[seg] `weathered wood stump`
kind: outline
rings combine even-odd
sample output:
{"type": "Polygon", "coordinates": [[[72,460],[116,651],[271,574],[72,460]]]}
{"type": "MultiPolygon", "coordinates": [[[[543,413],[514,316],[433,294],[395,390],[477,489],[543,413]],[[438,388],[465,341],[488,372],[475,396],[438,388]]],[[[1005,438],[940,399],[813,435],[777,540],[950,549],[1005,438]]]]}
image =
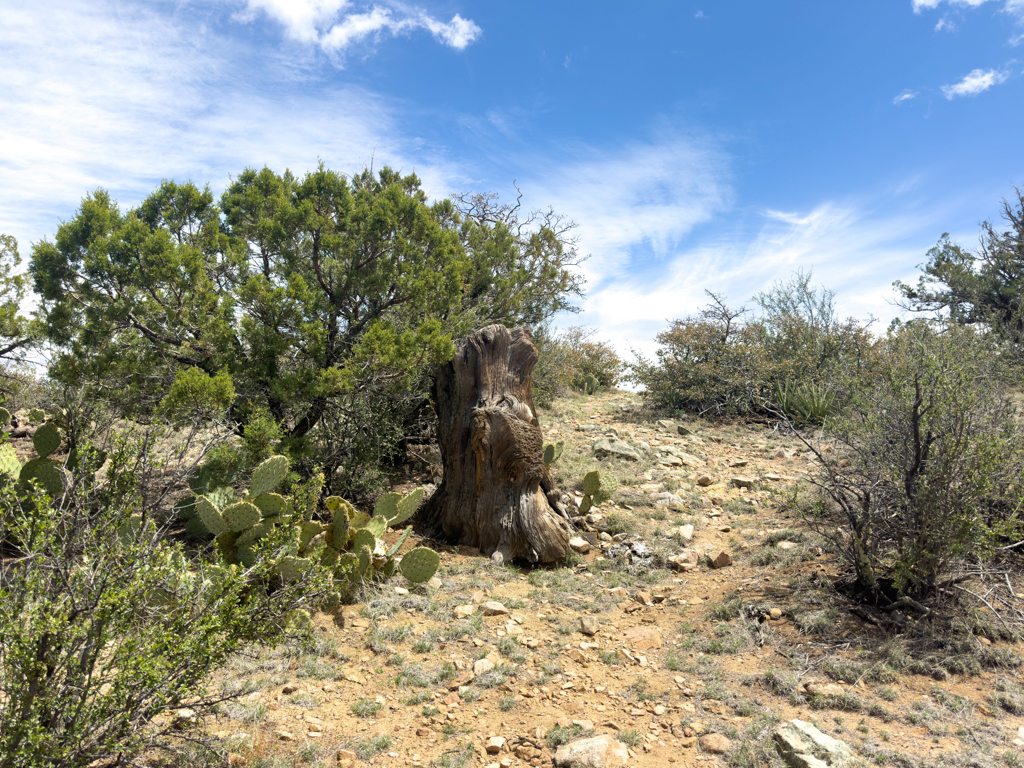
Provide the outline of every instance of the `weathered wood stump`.
{"type": "Polygon", "coordinates": [[[437,369],[432,391],[438,417],[438,437],[444,473],[440,487],[424,508],[422,516],[459,544],[475,547],[499,562],[519,558],[535,562],[557,562],[567,555],[570,529],[559,494],[544,463],[542,435],[532,396],[532,372],[539,356],[526,329],[511,330],[494,324],[456,342],[456,354],[452,362],[437,369]]]}

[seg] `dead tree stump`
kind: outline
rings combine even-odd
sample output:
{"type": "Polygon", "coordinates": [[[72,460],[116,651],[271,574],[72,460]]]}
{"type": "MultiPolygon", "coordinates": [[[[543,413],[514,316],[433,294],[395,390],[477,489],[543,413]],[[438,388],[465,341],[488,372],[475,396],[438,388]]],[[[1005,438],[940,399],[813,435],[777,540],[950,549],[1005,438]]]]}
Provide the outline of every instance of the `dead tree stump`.
{"type": "Polygon", "coordinates": [[[535,562],[553,562],[566,558],[570,530],[560,496],[543,461],[543,439],[532,396],[532,372],[539,356],[526,329],[511,330],[494,324],[456,342],[456,354],[452,362],[438,369],[431,389],[438,417],[438,435],[443,467],[443,482],[422,511],[422,517],[440,529],[447,538],[478,549],[498,562],[520,558],[535,562]]]}

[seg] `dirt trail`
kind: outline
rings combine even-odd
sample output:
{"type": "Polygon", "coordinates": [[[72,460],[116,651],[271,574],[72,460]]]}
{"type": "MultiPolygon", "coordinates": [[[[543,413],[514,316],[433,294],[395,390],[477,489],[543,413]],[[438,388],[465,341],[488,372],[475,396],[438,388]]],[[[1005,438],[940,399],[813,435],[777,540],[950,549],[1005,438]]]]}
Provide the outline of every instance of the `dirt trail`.
{"type": "Polygon", "coordinates": [[[503,767],[551,764],[555,746],[589,731],[614,735],[629,746],[631,766],[765,765],[778,761],[769,737],[777,723],[795,718],[812,722],[874,763],[893,765],[1022,765],[1024,703],[1015,644],[968,636],[962,674],[948,674],[936,660],[914,662],[903,648],[901,634],[867,622],[831,586],[843,567],[821,540],[777,510],[780,495],[814,467],[799,441],[758,425],[708,425],[639,420],[631,393],[611,393],[562,403],[540,414],[547,440],[564,440],[567,448],[554,468],[561,488],[578,491],[584,472],[597,467],[618,477],[621,488],[585,527],[591,549],[564,567],[495,566],[476,552],[416,539],[442,552],[441,570],[432,585],[414,588],[399,577],[366,594],[362,602],[316,618],[317,649],[310,653],[288,648],[231,663],[216,683],[243,694],[209,725],[234,765],[497,765],[503,767]],[[595,457],[592,444],[603,437],[650,449],[640,460],[595,457]],[[687,571],[667,568],[666,559],[694,549],[700,564],[687,571]],[[980,674],[970,674],[969,657],[982,659],[980,674]],[[710,567],[722,552],[732,564],[710,567]],[[700,739],[711,732],[726,739],[700,739]]]}

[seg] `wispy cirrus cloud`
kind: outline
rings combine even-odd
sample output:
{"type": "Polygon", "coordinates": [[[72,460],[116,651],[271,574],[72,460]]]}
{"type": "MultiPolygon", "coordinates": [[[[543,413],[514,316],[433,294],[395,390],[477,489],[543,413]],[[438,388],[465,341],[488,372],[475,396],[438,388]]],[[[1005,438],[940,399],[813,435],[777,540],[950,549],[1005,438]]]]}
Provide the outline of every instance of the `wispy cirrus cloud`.
{"type": "MultiPolygon", "coordinates": [[[[950,6],[960,6],[970,8],[978,8],[991,0],[911,0],[914,13],[920,13],[924,10],[931,10],[937,8],[945,1],[950,6]]],[[[1024,20],[1024,0],[994,0],[1002,3],[1002,10],[1007,13],[1016,17],[1020,20],[1024,20]]]]}
{"type": "Polygon", "coordinates": [[[979,68],[971,71],[960,81],[954,84],[942,86],[941,91],[948,100],[965,96],[974,96],[988,90],[995,85],[1005,82],[1010,77],[1007,73],[992,69],[988,70],[983,70],[979,68]]]}
{"type": "Polygon", "coordinates": [[[894,96],[893,103],[894,105],[898,105],[905,101],[913,99],[917,96],[917,92],[908,89],[903,91],[895,97],[894,96]]]}
{"type": "Polygon", "coordinates": [[[402,6],[362,5],[358,7],[350,0],[245,0],[245,9],[235,15],[237,19],[248,23],[262,15],[282,25],[288,37],[299,42],[318,45],[326,52],[333,54],[341,53],[351,46],[371,38],[376,39],[385,34],[396,36],[424,29],[441,43],[457,50],[463,50],[482,34],[481,27],[456,13],[448,23],[435,18],[425,11],[402,6]]]}

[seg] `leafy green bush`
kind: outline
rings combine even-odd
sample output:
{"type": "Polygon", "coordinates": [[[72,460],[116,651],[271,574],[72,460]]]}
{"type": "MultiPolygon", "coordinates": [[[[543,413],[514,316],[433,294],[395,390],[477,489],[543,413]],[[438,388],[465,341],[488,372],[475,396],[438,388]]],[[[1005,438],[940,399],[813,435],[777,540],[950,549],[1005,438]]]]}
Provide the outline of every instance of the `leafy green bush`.
{"type": "Polygon", "coordinates": [[[833,292],[810,286],[811,273],[799,272],[787,283],[779,283],[755,298],[761,312],[748,319],[746,307],[730,308],[722,297],[708,292],[711,302],[693,317],[675,321],[655,338],[661,347],[653,361],[640,354],[630,368],[628,379],[644,387],[644,398],[651,407],[722,416],[773,411],[780,407],[779,398],[788,398],[788,406],[798,415],[803,408],[816,417],[841,405],[833,382],[841,375],[871,371],[876,355],[867,327],[853,320],[840,321],[835,314],[833,292]]]}
{"type": "Polygon", "coordinates": [[[249,568],[224,568],[187,555],[180,545],[167,539],[151,513],[149,481],[167,467],[154,460],[151,435],[115,438],[104,480],[96,480],[97,455],[85,449],[72,485],[57,504],[39,491],[26,496],[11,483],[0,486],[0,540],[19,543],[0,568],[0,768],[35,766],[86,766],[97,761],[114,761],[179,739],[191,722],[212,712],[226,694],[206,690],[207,676],[235,652],[255,641],[272,644],[282,639],[290,621],[304,615],[298,610],[315,602],[324,582],[315,568],[304,579],[268,592],[273,572],[269,561],[260,559],[249,568]],[[157,726],[156,717],[179,708],[192,710],[157,726]]]}
{"type": "Polygon", "coordinates": [[[591,394],[596,385],[612,388],[620,383],[626,366],[608,342],[593,342],[594,330],[579,326],[572,326],[560,334],[554,335],[547,326],[533,331],[534,343],[541,355],[533,373],[533,390],[535,402],[542,407],[548,407],[555,397],[567,395],[571,390],[583,391],[591,394]],[[593,381],[588,389],[587,381],[593,381]]]}
{"type": "Polygon", "coordinates": [[[1019,535],[1018,513],[1024,500],[1024,435],[1003,385],[995,352],[969,328],[912,323],[894,332],[883,344],[879,372],[853,389],[847,415],[831,424],[838,449],[829,453],[817,451],[824,471],[817,484],[839,512],[834,518],[825,507],[812,508],[811,521],[834,542],[855,570],[860,588],[876,594],[889,582],[899,594],[920,597],[933,596],[959,561],[987,559],[1000,539],[1019,535]]]}

